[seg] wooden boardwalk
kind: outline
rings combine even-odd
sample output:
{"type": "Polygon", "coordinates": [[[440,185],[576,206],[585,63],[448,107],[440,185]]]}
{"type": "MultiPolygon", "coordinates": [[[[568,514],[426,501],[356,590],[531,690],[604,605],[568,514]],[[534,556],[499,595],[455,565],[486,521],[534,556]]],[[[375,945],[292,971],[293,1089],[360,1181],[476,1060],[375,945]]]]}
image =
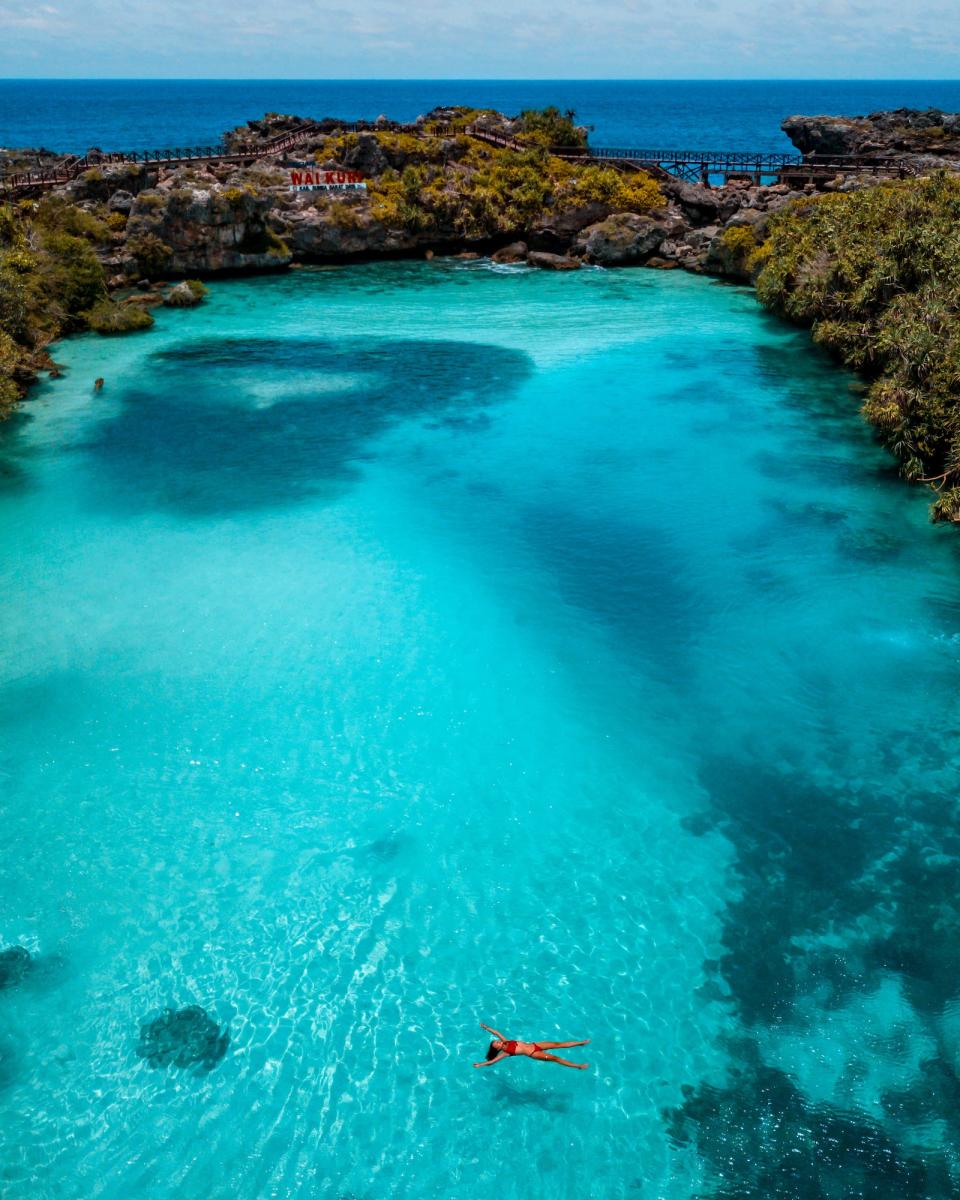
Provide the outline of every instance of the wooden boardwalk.
{"type": "MultiPolygon", "coordinates": [[[[840,175],[867,174],[884,178],[901,178],[913,173],[910,163],[904,158],[872,156],[808,156],[730,151],[712,151],[622,147],[559,147],[551,147],[550,153],[569,161],[610,166],[623,171],[645,171],[659,178],[709,184],[718,176],[725,182],[743,178],[756,183],[781,181],[794,186],[820,181],[840,175]]],[[[323,130],[314,122],[308,122],[251,148],[220,145],[169,148],[123,153],[91,152],[84,156],[66,159],[51,168],[0,175],[0,198],[8,200],[38,195],[49,189],[69,183],[85,171],[108,164],[141,164],[155,168],[207,163],[249,164],[259,159],[282,155],[323,130]]],[[[489,144],[521,152],[530,148],[520,142],[472,124],[464,132],[489,144]]],[[[338,124],[337,133],[372,129],[368,124],[338,124]]],[[[433,125],[430,134],[440,137],[453,132],[450,127],[433,125]]],[[[402,126],[403,130],[424,132],[419,126],[402,126]]]]}
{"type": "MultiPolygon", "coordinates": [[[[912,173],[908,161],[899,157],[863,156],[804,156],[793,154],[691,150],[590,146],[586,147],[551,147],[550,154],[570,161],[614,166],[619,169],[645,171],[661,178],[676,178],[695,183],[709,183],[712,177],[721,176],[726,180],[739,178],[757,182],[814,182],[841,174],[868,174],[881,177],[902,177],[912,173]]],[[[522,143],[476,126],[469,126],[466,131],[472,136],[493,145],[520,151],[525,149],[522,143]]]]}
{"type": "Polygon", "coordinates": [[[48,169],[0,175],[0,195],[7,199],[33,195],[70,182],[85,171],[109,164],[129,163],[160,167],[207,163],[248,164],[260,158],[280,155],[294,148],[308,137],[316,133],[316,126],[310,122],[248,149],[215,145],[169,148],[120,153],[92,152],[85,156],[70,158],[48,169]]]}

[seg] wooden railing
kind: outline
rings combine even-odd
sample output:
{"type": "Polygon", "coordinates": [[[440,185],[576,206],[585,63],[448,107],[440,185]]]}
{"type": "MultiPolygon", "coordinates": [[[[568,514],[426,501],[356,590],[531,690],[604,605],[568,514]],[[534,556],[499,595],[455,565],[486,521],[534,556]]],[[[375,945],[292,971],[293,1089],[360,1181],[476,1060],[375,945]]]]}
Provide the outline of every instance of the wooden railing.
{"type": "Polygon", "coordinates": [[[222,144],[188,147],[171,147],[125,152],[91,152],[81,157],[69,158],[48,168],[0,176],[0,193],[10,198],[68,183],[86,171],[105,165],[127,163],[158,167],[207,162],[244,163],[260,157],[281,154],[294,147],[316,131],[316,124],[310,123],[285,132],[265,142],[248,146],[229,146],[222,144]]]}

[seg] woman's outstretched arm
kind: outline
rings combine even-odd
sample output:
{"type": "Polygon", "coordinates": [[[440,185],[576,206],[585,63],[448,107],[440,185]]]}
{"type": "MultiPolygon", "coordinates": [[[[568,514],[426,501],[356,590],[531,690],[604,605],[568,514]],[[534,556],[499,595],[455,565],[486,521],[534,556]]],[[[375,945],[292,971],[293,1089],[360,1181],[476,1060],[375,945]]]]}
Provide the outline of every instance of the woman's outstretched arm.
{"type": "Polygon", "coordinates": [[[501,1050],[494,1058],[479,1062],[475,1062],[473,1065],[475,1068],[489,1066],[498,1062],[502,1059],[509,1056],[501,1050]]]}
{"type": "Polygon", "coordinates": [[[482,1022],[480,1022],[480,1027],[493,1034],[498,1040],[503,1041],[507,1040],[504,1034],[489,1026],[482,1022]]]}

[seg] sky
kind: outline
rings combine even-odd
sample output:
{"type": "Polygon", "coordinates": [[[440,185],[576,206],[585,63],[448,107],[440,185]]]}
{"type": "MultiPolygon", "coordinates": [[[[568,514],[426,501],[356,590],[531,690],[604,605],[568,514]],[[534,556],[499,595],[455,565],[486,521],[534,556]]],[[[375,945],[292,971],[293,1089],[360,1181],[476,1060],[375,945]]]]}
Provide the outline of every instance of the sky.
{"type": "Polygon", "coordinates": [[[387,0],[73,0],[0,0],[0,77],[319,78],[591,78],[838,78],[953,79],[960,73],[960,4],[955,0],[673,0],[387,0]]]}

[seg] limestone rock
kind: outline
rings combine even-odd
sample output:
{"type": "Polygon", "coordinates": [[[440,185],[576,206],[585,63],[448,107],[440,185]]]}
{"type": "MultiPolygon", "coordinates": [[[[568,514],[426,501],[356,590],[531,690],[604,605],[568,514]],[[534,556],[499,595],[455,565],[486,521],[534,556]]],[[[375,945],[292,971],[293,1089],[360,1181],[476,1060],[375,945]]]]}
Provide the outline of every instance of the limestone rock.
{"type": "Polygon", "coordinates": [[[697,224],[708,224],[717,220],[720,215],[722,196],[717,190],[700,185],[694,185],[679,179],[666,181],[661,185],[663,190],[674,202],[685,217],[697,224]]]}
{"type": "Polygon", "coordinates": [[[564,254],[574,239],[587,227],[604,219],[612,212],[611,205],[600,202],[592,202],[588,204],[563,210],[553,215],[547,222],[535,226],[530,231],[527,240],[532,249],[564,254]]]}
{"type": "Polygon", "coordinates": [[[119,189],[111,195],[107,203],[110,211],[114,212],[129,213],[133,207],[134,201],[134,197],[132,193],[123,189],[119,189]]]}
{"type": "Polygon", "coordinates": [[[527,256],[527,263],[531,266],[543,269],[560,271],[571,270],[578,270],[582,264],[578,259],[563,255],[559,255],[544,251],[530,251],[527,256]]]}
{"type": "Polygon", "coordinates": [[[174,286],[162,299],[162,303],[168,307],[194,307],[201,304],[204,293],[198,289],[192,288],[187,281],[182,281],[174,286]]]}
{"type": "Polygon", "coordinates": [[[947,112],[934,108],[923,110],[902,108],[894,110],[874,112],[865,117],[813,116],[790,116],[780,126],[802,154],[839,155],[859,154],[903,156],[909,158],[930,159],[938,165],[960,159],[960,114],[947,112]]]}
{"type": "Polygon", "coordinates": [[[528,253],[528,247],[526,242],[520,241],[516,241],[511,243],[497,251],[492,256],[492,261],[499,263],[515,263],[524,261],[528,253]]]}
{"type": "Polygon", "coordinates": [[[176,173],[169,188],[144,191],[137,195],[126,226],[126,246],[132,253],[151,236],[171,251],[162,264],[143,265],[154,274],[164,271],[179,275],[207,274],[225,270],[268,269],[284,266],[291,260],[290,252],[268,222],[276,201],[276,194],[251,182],[243,186],[193,186],[185,174],[176,173]]]}
{"type": "Polygon", "coordinates": [[[378,176],[389,167],[393,165],[400,169],[405,165],[405,161],[398,161],[392,164],[385,153],[378,139],[370,133],[362,133],[357,136],[356,143],[341,156],[341,163],[332,165],[341,165],[347,168],[360,171],[369,176],[378,176]]]}
{"type": "Polygon", "coordinates": [[[605,266],[642,264],[655,253],[665,239],[667,231],[664,226],[651,218],[632,213],[616,213],[599,223],[586,228],[573,246],[574,252],[583,255],[591,262],[605,266]]]}

